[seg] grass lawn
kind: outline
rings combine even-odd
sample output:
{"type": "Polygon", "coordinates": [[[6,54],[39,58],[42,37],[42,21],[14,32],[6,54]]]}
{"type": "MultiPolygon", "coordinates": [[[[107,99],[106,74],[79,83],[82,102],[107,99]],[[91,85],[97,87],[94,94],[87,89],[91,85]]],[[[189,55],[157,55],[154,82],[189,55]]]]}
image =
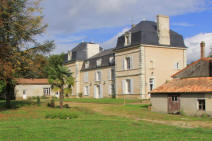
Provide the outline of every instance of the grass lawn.
{"type": "MultiPolygon", "coordinates": [[[[208,129],[196,128],[181,128],[177,127],[158,124],[142,121],[136,121],[131,119],[118,116],[108,116],[97,113],[87,108],[83,107],[79,107],[75,106],[71,108],[61,110],[56,108],[52,108],[46,107],[46,103],[42,104],[41,106],[37,106],[33,104],[22,104],[26,102],[18,102],[19,108],[10,110],[0,109],[0,141],[67,141],[128,141],[155,140],[159,141],[161,140],[166,141],[193,140],[191,141],[200,140],[212,140],[212,130],[208,129]],[[67,119],[46,119],[46,114],[53,114],[55,113],[68,113],[77,114],[79,118],[67,119]]],[[[133,105],[120,106],[125,107],[127,111],[139,108],[133,105]]],[[[119,109],[121,113],[123,109],[119,109]]]]}
{"type": "MultiPolygon", "coordinates": [[[[73,102],[86,103],[91,103],[106,104],[124,104],[124,99],[119,98],[115,99],[109,98],[96,99],[92,98],[67,98],[63,101],[69,102],[73,102]]],[[[143,100],[135,99],[126,99],[125,101],[126,105],[128,103],[141,103],[142,101],[143,100]]]]}

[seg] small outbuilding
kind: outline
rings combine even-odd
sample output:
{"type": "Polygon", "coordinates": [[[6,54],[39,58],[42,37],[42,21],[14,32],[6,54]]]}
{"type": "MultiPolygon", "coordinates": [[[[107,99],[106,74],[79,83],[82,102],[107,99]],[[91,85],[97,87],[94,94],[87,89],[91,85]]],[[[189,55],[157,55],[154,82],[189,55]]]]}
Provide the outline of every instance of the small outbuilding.
{"type": "Polygon", "coordinates": [[[27,79],[19,78],[21,79],[17,79],[17,83],[14,90],[15,98],[18,99],[26,99],[30,97],[35,97],[40,96],[38,97],[45,96],[58,96],[58,95],[57,91],[56,93],[51,90],[51,86],[48,82],[48,79],[27,79]]]}
{"type": "Polygon", "coordinates": [[[204,55],[204,49],[205,45],[203,41],[201,44],[201,59],[198,60],[188,66],[182,70],[173,75],[173,80],[166,82],[166,83],[150,92],[151,94],[152,111],[159,112],[168,113],[172,113],[174,114],[182,112],[188,115],[198,115],[207,114],[212,116],[212,58],[205,58],[204,55]]]}

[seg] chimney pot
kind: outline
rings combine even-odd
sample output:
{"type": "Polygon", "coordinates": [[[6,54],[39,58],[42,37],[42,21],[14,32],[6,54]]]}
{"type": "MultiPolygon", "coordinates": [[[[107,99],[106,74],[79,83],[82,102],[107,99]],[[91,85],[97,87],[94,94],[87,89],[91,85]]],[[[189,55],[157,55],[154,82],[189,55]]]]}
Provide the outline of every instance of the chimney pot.
{"type": "Polygon", "coordinates": [[[201,59],[205,57],[205,42],[203,40],[200,44],[201,50],[201,59]]]}

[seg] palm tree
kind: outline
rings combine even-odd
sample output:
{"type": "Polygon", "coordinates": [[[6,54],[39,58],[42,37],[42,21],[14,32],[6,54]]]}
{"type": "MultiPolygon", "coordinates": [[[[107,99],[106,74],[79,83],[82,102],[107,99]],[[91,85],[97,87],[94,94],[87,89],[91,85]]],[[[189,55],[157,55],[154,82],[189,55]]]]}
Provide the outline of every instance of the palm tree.
{"type": "Polygon", "coordinates": [[[58,66],[52,66],[48,67],[48,80],[51,85],[51,86],[53,89],[53,91],[59,91],[60,93],[60,108],[63,108],[64,94],[68,94],[71,93],[72,89],[72,87],[74,84],[74,78],[72,77],[72,73],[65,67],[61,65],[56,65],[58,66]]]}

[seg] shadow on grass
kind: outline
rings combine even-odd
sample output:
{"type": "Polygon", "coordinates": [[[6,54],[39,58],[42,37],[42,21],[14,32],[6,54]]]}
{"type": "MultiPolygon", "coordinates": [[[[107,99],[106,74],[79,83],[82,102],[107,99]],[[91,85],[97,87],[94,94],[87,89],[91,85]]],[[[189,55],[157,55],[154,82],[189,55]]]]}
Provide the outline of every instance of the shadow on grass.
{"type": "Polygon", "coordinates": [[[2,100],[0,100],[0,112],[3,111],[17,109],[22,107],[25,106],[35,105],[37,103],[29,100],[18,101],[12,100],[11,103],[11,107],[9,108],[6,107],[6,101],[2,100]]]}

